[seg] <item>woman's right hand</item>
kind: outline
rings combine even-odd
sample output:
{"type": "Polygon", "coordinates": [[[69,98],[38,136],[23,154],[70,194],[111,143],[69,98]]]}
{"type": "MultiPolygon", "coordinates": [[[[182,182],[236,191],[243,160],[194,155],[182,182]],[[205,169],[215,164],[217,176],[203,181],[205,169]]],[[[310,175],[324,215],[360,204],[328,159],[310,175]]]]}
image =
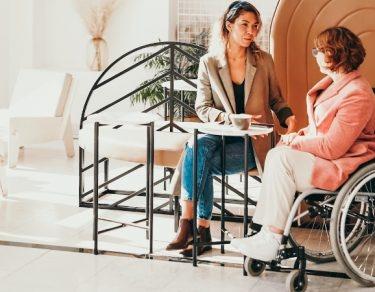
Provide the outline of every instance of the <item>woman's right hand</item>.
{"type": "Polygon", "coordinates": [[[290,145],[295,138],[296,137],[298,136],[298,133],[294,132],[292,133],[290,133],[285,135],[281,135],[280,143],[283,145],[290,145]]]}
{"type": "Polygon", "coordinates": [[[261,123],[260,118],[261,120],[262,115],[251,115],[251,124],[261,123]]]}

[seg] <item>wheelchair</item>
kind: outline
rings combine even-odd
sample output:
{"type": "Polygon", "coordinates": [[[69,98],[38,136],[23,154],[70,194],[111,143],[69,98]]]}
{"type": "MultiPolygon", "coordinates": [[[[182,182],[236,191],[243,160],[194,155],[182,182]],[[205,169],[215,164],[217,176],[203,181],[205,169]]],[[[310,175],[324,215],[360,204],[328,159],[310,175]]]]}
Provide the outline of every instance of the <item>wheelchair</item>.
{"type": "Polygon", "coordinates": [[[308,283],[306,268],[306,260],[321,263],[336,260],[341,266],[349,277],[364,286],[375,286],[375,160],[364,164],[355,171],[339,190],[333,192],[317,189],[310,190],[297,195],[288,218],[276,260],[269,262],[264,262],[246,257],[244,263],[244,271],[253,276],[258,276],[263,273],[267,265],[274,271],[282,270],[281,261],[296,257],[293,268],[286,280],[286,287],[288,291],[305,291],[308,283]],[[302,204],[304,211],[300,210],[302,204]]]}

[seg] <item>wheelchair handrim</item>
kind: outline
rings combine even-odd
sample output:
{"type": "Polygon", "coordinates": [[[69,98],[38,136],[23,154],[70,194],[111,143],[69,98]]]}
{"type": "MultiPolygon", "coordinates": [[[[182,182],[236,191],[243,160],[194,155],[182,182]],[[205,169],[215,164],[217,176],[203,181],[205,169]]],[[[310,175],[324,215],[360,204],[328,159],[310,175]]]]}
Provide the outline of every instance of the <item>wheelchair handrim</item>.
{"type": "MultiPolygon", "coordinates": [[[[359,190],[369,181],[375,178],[375,172],[369,174],[371,175],[366,174],[363,176],[367,176],[355,186],[355,188],[348,194],[346,199],[344,199],[343,203],[340,214],[341,213],[339,221],[340,242],[341,248],[343,255],[350,266],[357,275],[366,280],[373,281],[375,280],[375,277],[372,275],[366,274],[366,266],[364,271],[359,268],[350,255],[350,249],[348,248],[346,240],[344,242],[340,239],[345,238],[345,233],[346,219],[348,215],[351,205],[353,201],[358,194],[359,190]]],[[[370,233],[370,238],[374,236],[374,232],[370,233]]],[[[374,267],[372,267],[371,271],[374,271],[374,267]]],[[[366,265],[367,263],[367,259],[369,255],[366,258],[366,265]]],[[[370,239],[370,244],[372,243],[370,239]]],[[[372,249],[369,250],[372,251],[372,249]]]]}
{"type": "MultiPolygon", "coordinates": [[[[329,222],[329,218],[323,218],[316,216],[308,225],[312,226],[303,228],[305,229],[310,229],[307,236],[307,239],[301,242],[293,233],[295,232],[297,227],[291,228],[290,233],[290,241],[293,246],[303,245],[305,248],[306,256],[310,261],[317,262],[327,262],[334,261],[335,259],[331,245],[328,226],[329,222]],[[309,244],[310,240],[314,241],[312,234],[313,230],[314,232],[319,235],[319,244],[317,249],[309,248],[309,244]],[[321,248],[321,240],[329,244],[326,249],[321,248]],[[322,220],[324,224],[320,223],[317,223],[317,220],[322,220]],[[324,240],[322,240],[323,233],[325,236],[324,240]]],[[[319,202],[319,206],[328,206],[332,209],[333,205],[328,203],[330,203],[335,200],[335,196],[331,196],[323,201],[319,202]]],[[[293,222],[297,222],[302,218],[306,216],[310,216],[308,209],[294,217],[293,222]]]]}

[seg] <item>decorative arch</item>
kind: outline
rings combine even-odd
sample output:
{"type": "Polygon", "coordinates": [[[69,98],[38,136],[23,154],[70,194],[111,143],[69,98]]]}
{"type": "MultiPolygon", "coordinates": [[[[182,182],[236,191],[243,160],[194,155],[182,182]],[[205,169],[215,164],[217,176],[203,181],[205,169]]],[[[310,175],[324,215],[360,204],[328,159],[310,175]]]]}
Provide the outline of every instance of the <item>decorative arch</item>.
{"type": "Polygon", "coordinates": [[[373,88],[375,85],[375,0],[363,0],[359,1],[345,0],[280,0],[277,7],[271,27],[270,42],[270,49],[275,61],[276,72],[279,80],[282,93],[297,115],[298,123],[301,127],[307,125],[307,119],[305,101],[306,92],[319,80],[324,76],[319,71],[311,52],[315,36],[324,29],[334,26],[346,26],[360,37],[364,44],[367,54],[366,60],[360,69],[370,82],[373,88]]]}

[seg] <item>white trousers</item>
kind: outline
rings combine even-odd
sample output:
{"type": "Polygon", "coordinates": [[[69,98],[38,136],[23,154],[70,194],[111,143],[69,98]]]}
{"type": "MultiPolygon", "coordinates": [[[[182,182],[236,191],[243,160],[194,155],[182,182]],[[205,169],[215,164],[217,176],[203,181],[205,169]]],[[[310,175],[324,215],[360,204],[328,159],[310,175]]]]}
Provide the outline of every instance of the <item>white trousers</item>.
{"type": "Polygon", "coordinates": [[[253,219],[253,222],[264,226],[273,226],[278,228],[284,230],[287,219],[294,201],[295,193],[304,191],[315,187],[311,186],[311,179],[315,156],[309,153],[295,150],[287,146],[279,146],[270,150],[267,154],[264,171],[262,178],[262,185],[257,205],[253,219]]]}

